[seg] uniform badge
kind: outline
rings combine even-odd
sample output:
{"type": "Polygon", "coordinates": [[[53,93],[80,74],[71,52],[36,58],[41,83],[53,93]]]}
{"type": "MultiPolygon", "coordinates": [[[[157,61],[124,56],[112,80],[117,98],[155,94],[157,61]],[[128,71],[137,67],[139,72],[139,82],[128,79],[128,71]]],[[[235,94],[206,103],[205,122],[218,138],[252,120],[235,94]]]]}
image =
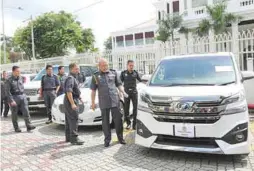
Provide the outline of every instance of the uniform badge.
{"type": "Polygon", "coordinates": [[[127,74],[124,75],[127,76],[127,74]]]}

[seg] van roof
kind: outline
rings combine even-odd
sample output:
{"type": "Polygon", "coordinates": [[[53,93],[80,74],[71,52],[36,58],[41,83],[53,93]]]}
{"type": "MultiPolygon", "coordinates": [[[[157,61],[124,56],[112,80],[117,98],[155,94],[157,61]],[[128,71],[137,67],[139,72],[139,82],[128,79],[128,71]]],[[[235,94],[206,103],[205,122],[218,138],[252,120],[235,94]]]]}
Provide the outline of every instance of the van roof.
{"type": "Polygon", "coordinates": [[[184,58],[199,57],[209,57],[214,56],[214,57],[218,56],[223,57],[233,56],[234,55],[230,52],[219,52],[217,53],[213,53],[197,54],[191,54],[185,55],[171,56],[167,56],[162,59],[163,60],[173,59],[180,58],[184,58]]]}

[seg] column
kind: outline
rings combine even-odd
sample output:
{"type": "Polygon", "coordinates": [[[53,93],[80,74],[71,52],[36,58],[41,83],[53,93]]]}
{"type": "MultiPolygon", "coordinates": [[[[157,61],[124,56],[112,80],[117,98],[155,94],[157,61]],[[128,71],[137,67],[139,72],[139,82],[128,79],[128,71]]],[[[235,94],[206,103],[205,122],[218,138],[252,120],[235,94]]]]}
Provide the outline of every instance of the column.
{"type": "Polygon", "coordinates": [[[126,47],[125,36],[126,35],[123,35],[123,39],[124,47],[126,47]]]}
{"type": "Polygon", "coordinates": [[[135,37],[135,32],[133,35],[133,46],[136,46],[135,37]]]}
{"type": "Polygon", "coordinates": [[[194,51],[193,38],[192,32],[189,32],[188,34],[187,47],[187,53],[192,54],[194,51]]]}
{"type": "Polygon", "coordinates": [[[184,5],[184,0],[179,0],[179,13],[180,15],[184,13],[185,12],[184,5]]]}
{"type": "Polygon", "coordinates": [[[115,48],[117,47],[116,38],[117,37],[114,38],[115,48]]]}
{"type": "Polygon", "coordinates": [[[209,5],[213,5],[213,0],[206,0],[208,1],[207,4],[209,5]]]}
{"type": "MultiPolygon", "coordinates": [[[[169,2],[170,8],[170,15],[174,14],[173,13],[173,1],[171,1],[169,2]]],[[[179,3],[180,3],[180,2],[179,1],[179,3]]]]}
{"type": "Polygon", "coordinates": [[[145,32],[143,32],[143,45],[146,45],[145,32]]]}
{"type": "Polygon", "coordinates": [[[188,16],[192,15],[192,0],[187,0],[187,8],[188,16]]]}
{"type": "Polygon", "coordinates": [[[216,46],[215,48],[216,43],[214,37],[214,31],[215,30],[211,29],[209,31],[209,51],[212,52],[216,52],[216,46]]]}
{"type": "Polygon", "coordinates": [[[115,37],[111,36],[112,49],[112,50],[115,49],[114,42],[114,38],[115,37]]]}
{"type": "Polygon", "coordinates": [[[187,49],[186,51],[187,47],[186,38],[185,34],[180,34],[180,48],[179,46],[181,55],[188,54],[186,53],[187,49]]]}
{"type": "Polygon", "coordinates": [[[241,68],[243,67],[240,59],[239,53],[238,34],[238,22],[234,22],[233,24],[232,22],[232,49],[235,56],[236,61],[239,67],[241,68]]]}

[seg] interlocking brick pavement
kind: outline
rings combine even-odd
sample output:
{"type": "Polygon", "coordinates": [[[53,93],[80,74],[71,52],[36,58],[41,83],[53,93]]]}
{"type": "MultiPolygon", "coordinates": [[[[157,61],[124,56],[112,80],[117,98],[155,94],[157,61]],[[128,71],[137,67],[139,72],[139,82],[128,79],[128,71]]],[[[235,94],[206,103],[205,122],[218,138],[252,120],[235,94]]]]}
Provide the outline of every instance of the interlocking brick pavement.
{"type": "Polygon", "coordinates": [[[117,143],[115,133],[113,133],[113,144],[108,148],[104,148],[103,143],[104,138],[100,127],[80,127],[80,136],[86,143],[82,146],[72,146],[68,143],[64,143],[64,126],[55,124],[45,125],[45,119],[40,116],[33,115],[33,123],[38,127],[34,132],[27,133],[22,119],[20,119],[20,126],[24,132],[16,134],[13,130],[10,118],[2,118],[1,123],[1,170],[17,170],[32,171],[36,170],[51,171],[67,171],[71,170],[78,171],[82,171],[86,170],[91,171],[101,171],[105,170],[116,171],[128,170],[137,171],[143,170],[156,171],[166,171],[170,170],[181,171],[209,171],[220,170],[249,171],[254,170],[254,152],[252,151],[248,157],[243,159],[236,157],[229,156],[188,153],[149,149],[138,146],[133,143],[134,133],[131,131],[125,131],[127,145],[121,145],[117,143]]]}

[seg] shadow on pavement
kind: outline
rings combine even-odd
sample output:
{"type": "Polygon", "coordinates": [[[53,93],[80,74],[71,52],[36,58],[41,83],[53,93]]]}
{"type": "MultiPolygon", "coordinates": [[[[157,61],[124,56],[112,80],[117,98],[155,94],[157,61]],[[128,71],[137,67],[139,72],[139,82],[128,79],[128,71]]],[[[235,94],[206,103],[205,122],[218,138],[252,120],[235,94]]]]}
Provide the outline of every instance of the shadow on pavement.
{"type": "Polygon", "coordinates": [[[23,155],[37,155],[47,153],[49,153],[53,151],[69,147],[72,145],[69,143],[65,143],[64,141],[60,141],[58,142],[52,143],[39,146],[29,149],[27,152],[22,154],[23,155]]]}
{"type": "MultiPolygon", "coordinates": [[[[38,131],[39,132],[44,135],[55,136],[65,136],[65,126],[63,125],[55,124],[51,124],[39,128],[38,131]]],[[[94,137],[98,137],[102,136],[102,133],[101,126],[80,126],[78,129],[79,135],[81,136],[86,135],[90,135],[94,137]]]]}
{"type": "Polygon", "coordinates": [[[73,156],[77,155],[84,154],[92,153],[101,152],[105,149],[103,145],[102,144],[98,144],[98,145],[86,147],[83,146],[79,146],[81,147],[73,150],[63,151],[62,151],[55,153],[51,155],[50,159],[53,160],[65,157],[66,156],[73,156]]]}

